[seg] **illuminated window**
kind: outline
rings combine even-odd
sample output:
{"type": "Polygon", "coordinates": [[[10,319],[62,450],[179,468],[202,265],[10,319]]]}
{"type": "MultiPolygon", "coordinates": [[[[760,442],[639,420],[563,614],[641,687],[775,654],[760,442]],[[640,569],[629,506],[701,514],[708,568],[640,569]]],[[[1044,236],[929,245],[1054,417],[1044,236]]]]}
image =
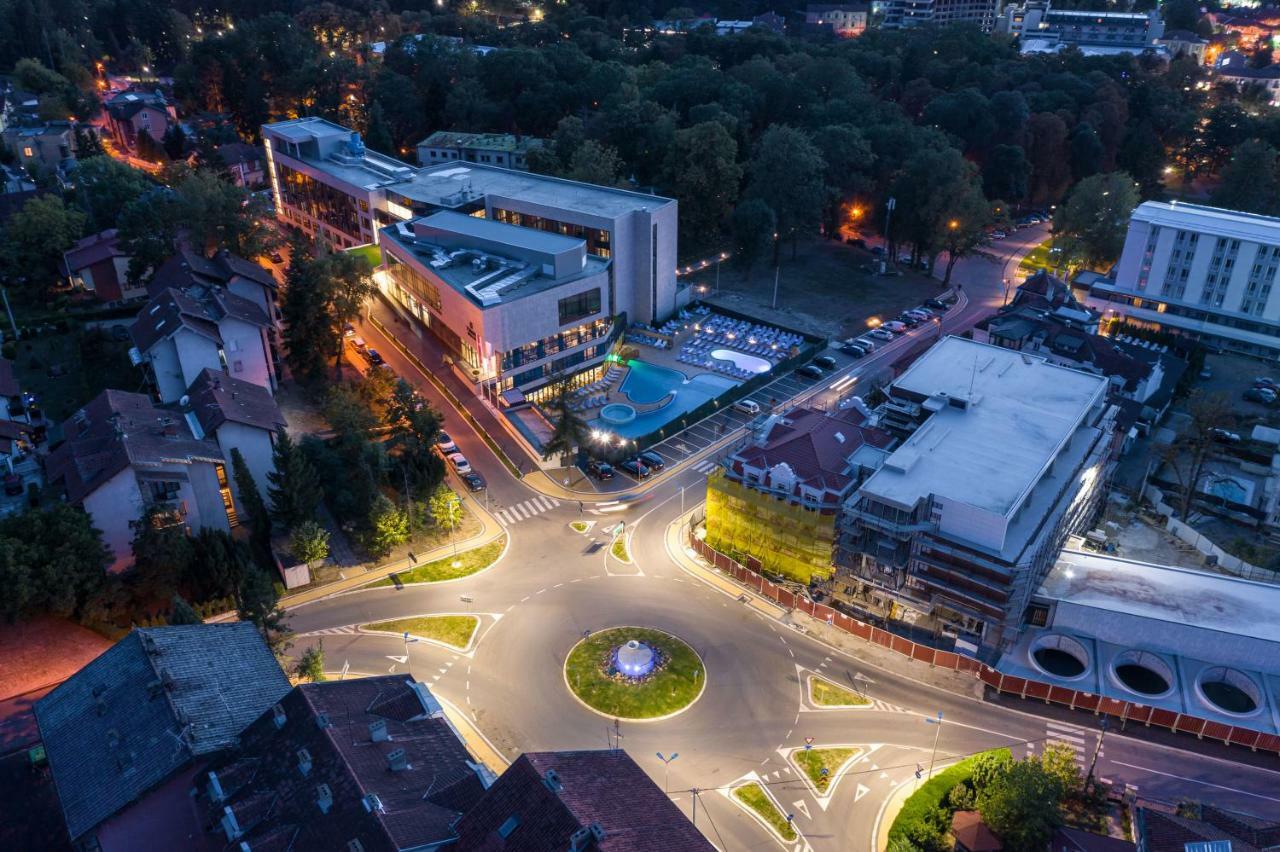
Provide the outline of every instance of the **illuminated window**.
{"type": "Polygon", "coordinates": [[[27,158],[31,158],[35,156],[33,148],[29,146],[25,146],[23,149],[23,156],[27,158]]]}

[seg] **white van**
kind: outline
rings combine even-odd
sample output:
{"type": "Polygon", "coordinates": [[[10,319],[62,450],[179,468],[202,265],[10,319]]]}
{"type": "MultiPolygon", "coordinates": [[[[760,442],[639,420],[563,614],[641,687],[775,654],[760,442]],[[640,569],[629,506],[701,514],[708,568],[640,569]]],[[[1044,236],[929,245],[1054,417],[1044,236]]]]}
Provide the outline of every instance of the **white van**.
{"type": "Polygon", "coordinates": [[[752,400],[748,399],[744,399],[736,402],[732,405],[733,410],[752,416],[758,415],[761,410],[759,404],[752,400]]]}

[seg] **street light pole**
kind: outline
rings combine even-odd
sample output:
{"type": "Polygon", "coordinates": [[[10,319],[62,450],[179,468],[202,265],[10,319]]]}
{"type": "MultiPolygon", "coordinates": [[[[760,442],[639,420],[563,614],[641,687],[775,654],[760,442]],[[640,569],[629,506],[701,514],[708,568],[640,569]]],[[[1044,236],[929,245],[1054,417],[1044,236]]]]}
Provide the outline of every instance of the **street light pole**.
{"type": "Polygon", "coordinates": [[[660,752],[656,752],[657,756],[664,764],[664,792],[669,793],[669,769],[670,763],[677,759],[679,756],[678,752],[671,753],[670,756],[665,756],[660,752]]]}
{"type": "Polygon", "coordinates": [[[1085,780],[1084,789],[1087,792],[1092,783],[1096,766],[1103,744],[1104,739],[1109,727],[1109,719],[1104,716],[1100,721],[1100,731],[1096,746],[1093,753],[1089,769],[1085,780]]]}
{"type": "Polygon", "coordinates": [[[943,722],[943,713],[939,711],[935,719],[926,718],[926,723],[936,725],[937,727],[930,760],[928,777],[931,778],[933,773],[936,757],[937,749],[943,722]]]}

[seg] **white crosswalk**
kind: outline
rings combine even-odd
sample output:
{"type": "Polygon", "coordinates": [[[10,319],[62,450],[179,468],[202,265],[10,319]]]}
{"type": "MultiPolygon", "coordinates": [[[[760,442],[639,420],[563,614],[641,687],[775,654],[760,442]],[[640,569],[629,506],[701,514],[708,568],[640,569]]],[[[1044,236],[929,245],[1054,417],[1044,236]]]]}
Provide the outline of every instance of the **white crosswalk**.
{"type": "Polygon", "coordinates": [[[709,474],[719,466],[717,459],[705,459],[696,464],[692,465],[692,469],[697,472],[705,475],[709,474]]]}
{"type": "MultiPolygon", "coordinates": [[[[1086,729],[1076,726],[1051,720],[1046,722],[1046,734],[1045,745],[1055,744],[1064,745],[1073,751],[1076,756],[1076,761],[1083,769],[1087,767],[1092,758],[1092,743],[1086,741],[1086,729]]],[[[1034,744],[1028,744],[1027,748],[1029,755],[1035,752],[1034,744]]],[[[1103,756],[1104,752],[1100,750],[1099,759],[1103,756]]]]}
{"type": "Polygon", "coordinates": [[[326,628],[310,631],[301,635],[353,635],[358,632],[355,625],[332,628],[326,628]]]}
{"type": "Polygon", "coordinates": [[[561,505],[560,501],[550,497],[541,495],[495,512],[494,514],[504,526],[510,526],[521,521],[529,519],[561,505]]]}

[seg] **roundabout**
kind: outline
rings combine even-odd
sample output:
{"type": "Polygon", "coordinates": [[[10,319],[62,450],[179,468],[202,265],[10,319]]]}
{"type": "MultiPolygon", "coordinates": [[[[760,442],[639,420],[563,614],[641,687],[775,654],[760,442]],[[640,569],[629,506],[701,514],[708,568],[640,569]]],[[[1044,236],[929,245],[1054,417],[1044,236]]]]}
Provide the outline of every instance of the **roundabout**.
{"type": "Polygon", "coordinates": [[[688,708],[701,697],[706,685],[706,670],[702,660],[689,645],[672,635],[659,630],[635,627],[621,627],[602,630],[585,637],[573,646],[565,660],[564,675],[566,686],[580,703],[606,717],[629,721],[656,721],[672,717],[688,708]]]}

